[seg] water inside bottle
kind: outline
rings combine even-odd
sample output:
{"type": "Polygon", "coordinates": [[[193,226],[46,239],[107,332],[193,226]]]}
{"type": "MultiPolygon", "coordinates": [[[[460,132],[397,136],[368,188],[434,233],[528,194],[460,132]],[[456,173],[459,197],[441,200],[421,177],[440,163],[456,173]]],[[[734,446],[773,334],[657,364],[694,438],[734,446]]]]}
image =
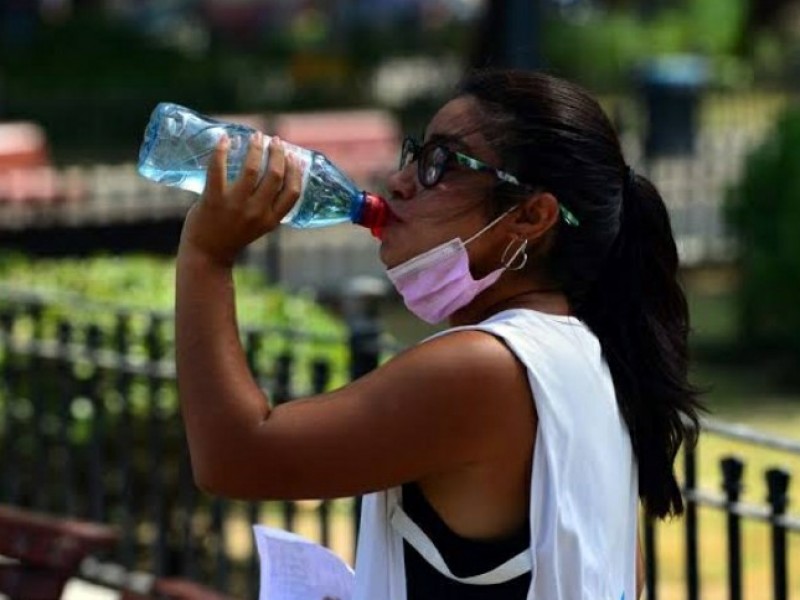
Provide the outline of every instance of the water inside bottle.
{"type": "Polygon", "coordinates": [[[224,123],[208,119],[188,109],[167,103],[162,103],[157,106],[145,131],[144,140],[140,149],[138,169],[142,175],[158,183],[181,188],[198,194],[202,193],[205,186],[207,168],[219,140],[226,133],[231,142],[228,157],[228,180],[237,178],[252,130],[244,126],[224,123]]]}
{"type": "Polygon", "coordinates": [[[206,170],[166,171],[150,165],[144,165],[139,167],[140,174],[155,182],[174,187],[179,187],[185,190],[198,194],[202,193],[205,186],[206,176],[206,170]]]}
{"type": "MultiPolygon", "coordinates": [[[[146,130],[139,157],[139,172],[150,180],[200,194],[205,188],[208,165],[221,136],[227,135],[230,141],[227,169],[228,181],[234,181],[238,176],[249,146],[252,129],[241,125],[220,122],[203,116],[189,109],[168,103],[161,103],[155,109],[146,130]]],[[[361,215],[364,201],[360,189],[322,154],[285,143],[285,150],[301,159],[305,166],[303,193],[296,206],[282,221],[296,228],[306,229],[357,221],[361,215]]],[[[262,159],[262,173],[266,165],[268,156],[265,149],[262,159]]]]}
{"type": "Polygon", "coordinates": [[[296,228],[318,228],[343,223],[352,222],[353,213],[360,203],[361,193],[355,184],[328,161],[324,155],[313,152],[312,163],[308,170],[308,180],[303,194],[295,208],[283,221],[296,228]]]}

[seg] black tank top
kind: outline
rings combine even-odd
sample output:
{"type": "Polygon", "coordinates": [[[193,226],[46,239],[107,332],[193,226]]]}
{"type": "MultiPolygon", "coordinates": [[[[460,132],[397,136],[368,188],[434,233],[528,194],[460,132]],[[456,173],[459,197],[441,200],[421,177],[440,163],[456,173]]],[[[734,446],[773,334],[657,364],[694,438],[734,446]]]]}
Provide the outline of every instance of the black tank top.
{"type": "MultiPolygon", "coordinates": [[[[441,555],[451,572],[458,577],[468,577],[482,574],[495,568],[528,548],[530,544],[529,521],[509,538],[491,542],[467,539],[458,535],[451,530],[429,503],[416,483],[402,485],[402,506],[407,515],[425,532],[441,555]]],[[[525,600],[531,581],[530,571],[503,583],[487,585],[466,584],[452,580],[440,573],[425,560],[408,542],[403,540],[408,600],[525,600]]]]}

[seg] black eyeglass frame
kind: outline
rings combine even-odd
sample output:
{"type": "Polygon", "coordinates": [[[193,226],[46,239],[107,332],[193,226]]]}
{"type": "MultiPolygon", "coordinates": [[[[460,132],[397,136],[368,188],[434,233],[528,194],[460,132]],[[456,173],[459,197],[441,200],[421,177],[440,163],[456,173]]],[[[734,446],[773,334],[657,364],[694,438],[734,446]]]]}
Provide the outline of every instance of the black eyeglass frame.
{"type": "MultiPolygon", "coordinates": [[[[440,142],[430,141],[422,144],[412,136],[406,136],[402,143],[399,167],[400,171],[413,162],[417,161],[417,177],[421,185],[426,188],[431,188],[437,185],[444,175],[446,164],[451,161],[470,170],[490,173],[502,181],[516,186],[525,187],[515,176],[505,171],[495,168],[480,160],[449,148],[440,142]],[[438,153],[438,159],[432,164],[428,161],[419,159],[433,153],[438,153]]],[[[569,226],[578,226],[580,222],[571,211],[559,203],[559,209],[563,219],[569,226]]]]}

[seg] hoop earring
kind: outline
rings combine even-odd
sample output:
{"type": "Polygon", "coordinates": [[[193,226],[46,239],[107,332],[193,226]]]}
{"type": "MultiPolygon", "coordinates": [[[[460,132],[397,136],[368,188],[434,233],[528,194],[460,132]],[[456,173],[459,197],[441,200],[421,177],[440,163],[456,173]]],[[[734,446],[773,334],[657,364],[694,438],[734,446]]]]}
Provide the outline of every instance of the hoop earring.
{"type": "Polygon", "coordinates": [[[528,244],[528,240],[523,239],[518,248],[517,248],[509,258],[509,252],[516,240],[512,240],[507,246],[502,255],[501,260],[501,264],[506,270],[513,271],[518,271],[522,269],[526,266],[528,260],[528,256],[526,252],[528,244]],[[518,262],[520,264],[514,264],[518,262]]]}

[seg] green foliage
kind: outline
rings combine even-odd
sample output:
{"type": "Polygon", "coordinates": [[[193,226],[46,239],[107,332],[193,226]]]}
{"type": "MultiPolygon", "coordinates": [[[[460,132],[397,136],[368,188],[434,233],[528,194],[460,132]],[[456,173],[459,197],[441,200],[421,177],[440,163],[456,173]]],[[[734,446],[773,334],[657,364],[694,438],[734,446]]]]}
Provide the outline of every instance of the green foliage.
{"type": "Polygon", "coordinates": [[[583,20],[571,21],[553,18],[544,29],[545,54],[551,66],[557,71],[580,80],[595,87],[609,89],[629,82],[633,72],[641,63],[658,56],[680,53],[696,53],[711,59],[715,66],[729,71],[745,24],[747,4],[744,0],[688,0],[681,10],[671,9],[663,11],[650,20],[644,21],[629,12],[615,11],[593,13],[583,20]]]}
{"type": "MultiPolygon", "coordinates": [[[[169,322],[174,308],[174,260],[144,256],[113,256],[73,259],[32,260],[19,256],[0,257],[0,281],[15,288],[35,293],[45,300],[44,338],[55,339],[57,322],[65,317],[75,326],[76,343],[85,343],[89,326],[98,326],[102,332],[105,346],[112,349],[117,314],[123,310],[130,314],[130,357],[136,360],[146,359],[148,329],[152,324],[149,313],[155,311],[165,315],[165,322],[159,333],[168,359],[172,353],[173,329],[169,322]]],[[[257,369],[268,375],[273,374],[277,355],[289,352],[295,360],[294,385],[301,390],[307,390],[310,383],[311,362],[324,359],[331,364],[332,386],[342,385],[347,379],[346,327],[342,321],[303,294],[290,294],[279,288],[268,286],[260,272],[251,268],[239,267],[234,274],[238,320],[241,327],[263,332],[261,349],[257,357],[257,369]]],[[[22,318],[18,325],[23,339],[31,339],[33,324],[22,318]]]]}
{"type": "Polygon", "coordinates": [[[777,347],[800,355],[800,240],[800,178],[796,177],[800,170],[800,108],[791,108],[781,117],[768,140],[754,151],[748,159],[744,175],[739,185],[729,193],[726,211],[728,221],[737,236],[741,251],[742,282],[740,292],[741,323],[746,342],[764,346],[777,347]]]}
{"type": "MultiPolygon", "coordinates": [[[[90,505],[92,489],[101,488],[113,521],[114,506],[126,505],[145,522],[149,492],[130,495],[132,490],[151,490],[156,465],[163,486],[156,489],[170,507],[185,493],[180,488],[186,464],[186,445],[173,369],[171,316],[174,302],[174,261],[143,256],[79,259],[33,260],[19,256],[0,255],[0,314],[4,325],[0,342],[0,443],[9,458],[0,469],[0,477],[18,481],[23,499],[37,494],[45,498],[63,498],[65,483],[73,483],[70,492],[79,509],[90,505]],[[59,324],[67,321],[73,328],[68,344],[56,343],[59,324]],[[119,344],[118,332],[119,315],[126,315],[126,344],[119,344]],[[35,471],[37,452],[50,457],[44,474],[35,471]],[[64,480],[65,465],[51,459],[68,456],[72,480],[64,480]],[[96,456],[103,456],[104,471],[95,473],[92,466],[96,456]],[[91,330],[99,333],[99,346],[87,347],[91,330]],[[152,319],[151,311],[161,312],[161,318],[152,319]]],[[[267,286],[258,271],[240,267],[235,274],[239,322],[263,333],[260,346],[250,355],[260,385],[276,398],[279,359],[291,358],[288,387],[280,386],[289,395],[305,395],[311,392],[312,364],[323,360],[330,368],[329,388],[339,387],[348,380],[348,351],[343,323],[308,298],[267,286]]]]}
{"type": "Polygon", "coordinates": [[[644,43],[644,31],[633,16],[626,14],[609,14],[609,15],[575,23],[559,21],[548,23],[544,30],[544,39],[545,51],[549,65],[562,75],[574,77],[590,85],[606,84],[609,88],[614,87],[626,79],[635,61],[641,57],[641,49],[644,43]]]}
{"type": "Polygon", "coordinates": [[[44,24],[38,29],[34,43],[29,47],[4,49],[0,62],[12,91],[18,88],[49,93],[62,93],[68,89],[82,88],[89,90],[116,88],[134,90],[141,86],[149,89],[171,83],[174,77],[182,78],[185,86],[188,75],[196,79],[200,76],[193,61],[172,50],[147,44],[147,40],[128,28],[93,16],[76,18],[57,25],[44,24]]]}
{"type": "MultiPolygon", "coordinates": [[[[21,256],[6,256],[0,260],[0,279],[19,287],[47,294],[70,294],[94,303],[116,305],[133,310],[172,311],[174,304],[174,260],[139,255],[135,256],[105,256],[86,258],[31,260],[21,256]]],[[[345,332],[342,323],[305,296],[289,294],[279,288],[267,286],[262,274],[253,268],[240,267],[236,271],[237,308],[241,325],[270,328],[283,327],[299,328],[321,335],[341,336],[345,332]]]]}
{"type": "Polygon", "coordinates": [[[688,8],[685,16],[687,29],[689,33],[690,49],[693,45],[698,51],[710,55],[721,55],[733,53],[740,41],[746,22],[748,7],[749,3],[743,0],[694,0],[688,4],[688,8]]]}

